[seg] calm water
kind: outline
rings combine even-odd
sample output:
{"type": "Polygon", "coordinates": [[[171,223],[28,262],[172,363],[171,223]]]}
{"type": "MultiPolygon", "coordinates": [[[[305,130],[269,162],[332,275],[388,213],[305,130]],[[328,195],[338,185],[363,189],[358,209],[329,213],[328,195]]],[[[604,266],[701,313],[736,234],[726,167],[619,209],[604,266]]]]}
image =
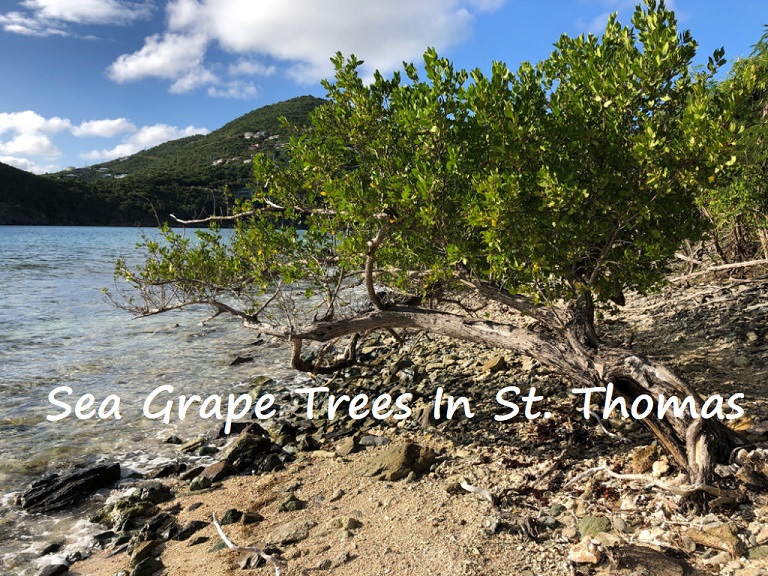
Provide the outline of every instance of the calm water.
{"type": "Polygon", "coordinates": [[[114,261],[120,257],[136,262],[140,258],[135,248],[142,232],[136,229],[68,227],[0,227],[0,463],[0,495],[5,495],[0,510],[0,573],[33,574],[39,569],[29,563],[43,542],[66,539],[74,547],[96,529],[68,518],[23,514],[9,504],[14,494],[43,472],[76,462],[117,459],[128,469],[142,470],[177,456],[173,448],[161,442],[172,433],[189,440],[217,425],[193,414],[183,422],[164,423],[143,417],[142,405],[147,394],[160,385],[171,384],[175,395],[241,394],[249,389],[248,380],[264,373],[288,385],[296,375],[286,367],[287,354],[280,344],[252,347],[255,336],[232,321],[220,320],[202,325],[209,313],[201,309],[136,320],[105,302],[101,289],[113,286],[114,261]],[[81,394],[94,394],[97,405],[110,394],[119,395],[122,420],[79,420],[73,415],[51,423],[45,416],[62,412],[48,401],[49,392],[59,386],[70,386],[74,394],[58,396],[73,406],[81,394]],[[256,363],[228,366],[237,355],[258,353],[256,363]]]}

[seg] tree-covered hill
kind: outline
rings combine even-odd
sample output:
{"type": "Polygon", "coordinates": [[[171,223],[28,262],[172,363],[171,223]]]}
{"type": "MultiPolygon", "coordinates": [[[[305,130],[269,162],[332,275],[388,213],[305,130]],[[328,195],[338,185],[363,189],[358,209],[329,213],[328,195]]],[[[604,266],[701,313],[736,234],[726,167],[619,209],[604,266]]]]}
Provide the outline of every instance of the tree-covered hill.
{"type": "Polygon", "coordinates": [[[226,195],[245,195],[252,176],[252,158],[259,153],[280,160],[285,145],[292,134],[279,119],[284,118],[293,126],[307,125],[309,113],[325,101],[311,96],[302,96],[251,111],[205,136],[201,135],[174,140],[124,158],[79,169],[73,169],[42,177],[4,166],[0,174],[0,224],[59,224],[150,225],[167,220],[171,212],[183,216],[209,215],[222,205],[226,195]]]}
{"type": "Polygon", "coordinates": [[[75,182],[61,182],[32,174],[5,164],[0,163],[0,224],[53,225],[77,225],[110,224],[115,209],[107,200],[85,185],[75,182]]]}

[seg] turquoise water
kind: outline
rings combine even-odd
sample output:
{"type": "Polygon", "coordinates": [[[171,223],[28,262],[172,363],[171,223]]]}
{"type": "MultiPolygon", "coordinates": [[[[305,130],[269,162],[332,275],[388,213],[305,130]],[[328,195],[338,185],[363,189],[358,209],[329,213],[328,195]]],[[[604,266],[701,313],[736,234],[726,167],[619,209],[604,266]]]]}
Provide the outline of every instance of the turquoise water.
{"type": "Polygon", "coordinates": [[[183,423],[174,418],[169,424],[145,418],[142,412],[144,398],[159,385],[173,385],[174,395],[162,397],[163,402],[178,395],[240,394],[247,391],[250,378],[266,374],[289,385],[296,375],[286,367],[287,355],[282,343],[253,347],[254,336],[232,319],[201,323],[210,315],[206,309],[181,311],[139,320],[107,303],[101,289],[114,287],[113,272],[117,258],[137,262],[140,256],[135,248],[142,231],[129,228],[50,227],[0,227],[0,463],[0,495],[5,495],[0,511],[0,573],[34,574],[36,570],[23,559],[33,556],[39,542],[77,533],[70,519],[25,515],[10,504],[14,495],[39,474],[77,462],[119,459],[126,469],[140,471],[177,456],[173,448],[162,442],[172,433],[189,440],[217,426],[192,414],[183,423]],[[80,395],[93,394],[96,408],[110,393],[119,396],[121,419],[77,419],[74,414],[51,423],[46,417],[64,412],[49,402],[49,392],[60,386],[71,387],[73,395],[57,395],[73,407],[80,395]],[[257,353],[256,362],[229,366],[233,358],[257,353]]]}

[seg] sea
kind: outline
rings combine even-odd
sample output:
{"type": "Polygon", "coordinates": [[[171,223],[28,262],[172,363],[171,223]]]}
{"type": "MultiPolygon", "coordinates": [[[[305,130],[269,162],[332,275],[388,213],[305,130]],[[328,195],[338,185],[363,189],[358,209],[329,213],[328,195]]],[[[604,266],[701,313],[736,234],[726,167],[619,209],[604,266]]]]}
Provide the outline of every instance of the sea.
{"type": "Polygon", "coordinates": [[[44,564],[58,561],[83,549],[102,528],[86,521],[88,509],[98,507],[106,494],[97,494],[80,509],[51,515],[25,513],[15,503],[18,496],[35,478],[76,465],[118,461],[125,476],[146,471],[179,458],[177,447],[164,443],[172,435],[188,441],[219,428],[221,423],[203,419],[192,409],[183,422],[175,411],[168,423],[147,417],[142,410],[147,396],[160,386],[167,386],[150,407],[153,413],[181,395],[223,395],[248,393],[254,377],[270,376],[278,387],[288,388],[301,384],[303,377],[288,367],[289,352],[286,343],[268,341],[256,346],[257,336],[234,320],[220,317],[210,321],[210,310],[201,307],[138,319],[108,301],[103,290],[115,293],[127,285],[113,276],[118,257],[134,265],[143,259],[137,245],[144,235],[159,239],[157,230],[136,228],[0,226],[0,575],[36,575],[44,564]],[[120,420],[114,418],[114,399],[106,404],[99,419],[98,408],[111,395],[119,397],[120,420]],[[63,545],[55,555],[41,556],[41,552],[52,543],[63,545]],[[79,398],[92,394],[93,405],[86,396],[79,418],[75,409],[79,398]],[[50,394],[56,389],[53,399],[70,407],[70,415],[61,417],[68,409],[51,402],[50,394]],[[254,357],[254,361],[231,365],[237,357],[254,357]]]}

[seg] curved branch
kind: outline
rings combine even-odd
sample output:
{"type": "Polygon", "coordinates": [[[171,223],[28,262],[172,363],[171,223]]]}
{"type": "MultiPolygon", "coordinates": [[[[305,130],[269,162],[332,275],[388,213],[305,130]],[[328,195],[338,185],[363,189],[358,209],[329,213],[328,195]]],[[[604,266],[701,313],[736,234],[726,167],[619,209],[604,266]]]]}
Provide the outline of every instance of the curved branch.
{"type": "Polygon", "coordinates": [[[599,379],[591,359],[574,353],[564,339],[536,333],[507,323],[478,319],[470,319],[452,313],[430,309],[394,305],[386,309],[328,322],[317,322],[295,327],[275,325],[244,320],[244,326],[259,332],[286,339],[294,343],[294,359],[296,350],[295,342],[305,340],[325,342],[350,334],[358,334],[379,329],[413,329],[482,344],[534,357],[580,384],[594,385],[599,379]]]}

